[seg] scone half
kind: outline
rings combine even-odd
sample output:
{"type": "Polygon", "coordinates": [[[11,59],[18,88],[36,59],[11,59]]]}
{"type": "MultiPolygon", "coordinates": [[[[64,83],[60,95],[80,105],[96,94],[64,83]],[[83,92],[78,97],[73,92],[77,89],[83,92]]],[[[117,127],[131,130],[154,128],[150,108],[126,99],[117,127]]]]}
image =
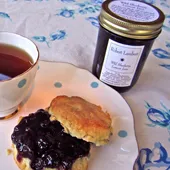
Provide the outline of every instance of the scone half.
{"type": "Polygon", "coordinates": [[[97,146],[103,145],[108,143],[112,130],[111,124],[112,122],[109,113],[103,111],[101,107],[91,103],[80,97],[74,96],[70,97],[66,96],[57,96],[57,97],[53,99],[48,110],[51,115],[51,120],[57,120],[61,123],[64,128],[66,133],[70,134],[70,135],[84,140],[88,142],[94,143],[97,146]]]}
{"type": "MultiPolygon", "coordinates": [[[[33,170],[30,165],[30,161],[31,163],[30,159],[26,158],[23,158],[20,160],[17,159],[18,155],[18,150],[17,150],[15,145],[13,145],[13,153],[14,159],[16,163],[21,170],[33,170]]],[[[81,157],[83,158],[79,158],[76,160],[75,161],[72,166],[71,170],[87,170],[88,166],[88,157],[81,157]]],[[[43,168],[43,170],[56,170],[58,169],[54,168],[43,168]]],[[[61,167],[58,170],[65,170],[61,167]]]]}
{"type": "Polygon", "coordinates": [[[17,126],[15,126],[14,130],[11,136],[13,148],[13,153],[14,159],[16,163],[21,170],[80,170],[87,170],[88,164],[88,159],[90,151],[90,143],[76,138],[69,135],[64,132],[64,129],[59,122],[55,120],[53,121],[50,120],[50,114],[46,111],[41,109],[36,112],[25,117],[20,118],[20,120],[17,126]]]}

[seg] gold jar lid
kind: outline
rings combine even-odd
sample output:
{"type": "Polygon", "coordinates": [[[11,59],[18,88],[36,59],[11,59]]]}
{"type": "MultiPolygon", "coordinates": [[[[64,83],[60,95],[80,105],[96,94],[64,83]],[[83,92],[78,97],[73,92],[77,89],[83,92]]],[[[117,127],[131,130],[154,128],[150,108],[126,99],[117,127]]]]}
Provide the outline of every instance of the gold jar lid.
{"type": "Polygon", "coordinates": [[[162,11],[156,7],[151,5],[147,3],[131,0],[106,0],[102,5],[102,9],[99,17],[99,21],[102,26],[106,29],[113,33],[129,38],[136,39],[150,39],[158,36],[158,35],[161,31],[161,30],[165,17],[162,11]]]}

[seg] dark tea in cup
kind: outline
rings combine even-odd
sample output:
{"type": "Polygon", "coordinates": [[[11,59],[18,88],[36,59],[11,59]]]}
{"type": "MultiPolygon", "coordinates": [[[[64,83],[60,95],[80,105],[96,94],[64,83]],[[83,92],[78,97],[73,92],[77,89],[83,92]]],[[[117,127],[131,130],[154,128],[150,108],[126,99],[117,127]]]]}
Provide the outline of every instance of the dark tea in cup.
{"type": "Polygon", "coordinates": [[[27,38],[17,34],[6,32],[0,32],[0,120],[8,118],[12,115],[14,115],[23,103],[27,97],[31,94],[31,90],[33,87],[36,74],[38,68],[39,52],[37,47],[32,41],[27,38]]]}
{"type": "Polygon", "coordinates": [[[6,44],[0,43],[0,81],[10,79],[19,75],[23,73],[30,68],[33,64],[34,63],[31,57],[27,52],[20,48],[15,46],[6,44]]]}

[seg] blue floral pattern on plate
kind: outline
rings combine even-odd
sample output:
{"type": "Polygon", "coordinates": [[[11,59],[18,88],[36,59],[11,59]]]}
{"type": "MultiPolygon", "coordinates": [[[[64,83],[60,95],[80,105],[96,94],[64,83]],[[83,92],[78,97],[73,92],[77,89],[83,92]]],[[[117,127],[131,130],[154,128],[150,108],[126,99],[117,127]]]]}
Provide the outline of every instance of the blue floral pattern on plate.
{"type": "Polygon", "coordinates": [[[90,21],[92,25],[98,28],[99,26],[99,22],[97,17],[88,17],[87,20],[90,21]]]}
{"type": "Polygon", "coordinates": [[[75,10],[72,10],[65,8],[61,9],[59,11],[56,15],[61,16],[67,18],[74,18],[75,12],[75,10]]]}
{"type": "Polygon", "coordinates": [[[165,147],[163,147],[163,146],[160,142],[156,142],[153,149],[145,148],[141,149],[139,153],[139,155],[136,161],[135,166],[135,170],[150,170],[150,168],[157,167],[159,168],[164,166],[165,170],[170,170],[170,158],[165,147]]]}
{"type": "Polygon", "coordinates": [[[44,36],[35,36],[31,37],[36,41],[39,42],[45,42],[49,48],[49,42],[48,42],[46,37],[44,36]]]}
{"type": "Polygon", "coordinates": [[[59,30],[55,32],[50,34],[50,41],[61,40],[65,39],[66,35],[66,32],[63,30],[59,30]]]}
{"type": "Polygon", "coordinates": [[[160,103],[162,107],[163,108],[159,109],[153,107],[148,103],[146,101],[146,106],[144,106],[148,109],[147,114],[147,116],[148,120],[152,123],[148,124],[147,125],[147,126],[152,127],[158,126],[164,128],[165,128],[169,131],[168,132],[170,136],[170,109],[167,108],[162,102],[160,103]]]}
{"type": "MultiPolygon", "coordinates": [[[[104,0],[103,0],[90,0],[89,4],[90,3],[92,3],[101,5],[103,1],[104,3],[104,0]]],[[[75,2],[77,1],[75,0],[57,0],[59,1],[68,3],[75,2]]]]}
{"type": "MultiPolygon", "coordinates": [[[[48,0],[25,0],[23,1],[32,2],[33,1],[37,2],[50,1],[48,0]]],[[[10,0],[14,2],[16,1],[20,1],[18,0],[10,0]]]]}
{"type": "Polygon", "coordinates": [[[169,70],[170,70],[170,64],[160,64],[160,66],[161,66],[169,70]]]}
{"type": "MultiPolygon", "coordinates": [[[[73,3],[72,9],[67,8],[69,7],[65,7],[63,8],[58,10],[56,14],[56,16],[58,16],[66,18],[73,18],[74,20],[75,16],[81,15],[94,14],[98,13],[96,14],[98,14],[101,8],[101,3],[102,5],[103,0],[90,0],[92,1],[78,2],[73,3]]],[[[88,21],[90,21],[92,25],[98,28],[99,26],[98,18],[97,17],[99,16],[90,16],[85,19],[88,21]]],[[[63,2],[67,2],[67,0],[65,1],[59,0],[63,2]]],[[[70,0],[69,3],[71,2],[70,0]]],[[[74,2],[73,0],[72,2],[74,2]]]]}
{"type": "Polygon", "coordinates": [[[102,5],[102,3],[105,1],[103,0],[91,0],[91,2],[95,4],[102,5]]]}
{"type": "Polygon", "coordinates": [[[32,39],[38,42],[42,42],[41,43],[45,42],[49,48],[50,46],[50,42],[58,40],[62,40],[66,38],[66,31],[64,30],[57,30],[57,31],[50,34],[49,37],[41,36],[33,36],[32,39]]]}
{"type": "Polygon", "coordinates": [[[99,11],[100,11],[101,7],[101,5],[95,2],[94,3],[90,2],[85,2],[83,3],[78,3],[75,5],[79,6],[78,11],[79,15],[80,14],[95,13],[99,11]]]}
{"type": "Polygon", "coordinates": [[[155,56],[161,59],[170,59],[170,53],[165,50],[164,50],[160,48],[156,49],[155,49],[152,51],[155,56]]]}
{"type": "Polygon", "coordinates": [[[66,7],[59,10],[56,14],[56,15],[61,16],[66,18],[70,18],[73,17],[74,19],[75,14],[77,15],[82,14],[80,15],[88,14],[92,14],[97,12],[100,11],[101,7],[100,5],[91,3],[89,2],[86,2],[82,3],[76,3],[75,5],[75,9],[73,10],[74,9],[69,9],[66,7]],[[79,8],[76,8],[77,7],[79,8]]]}
{"type": "Polygon", "coordinates": [[[10,14],[8,14],[4,12],[0,12],[0,18],[1,18],[9,19],[11,22],[12,20],[9,15],[10,14]]]}
{"type": "Polygon", "coordinates": [[[165,20],[163,25],[163,29],[167,31],[170,31],[170,15],[165,15],[165,20]]]}
{"type": "Polygon", "coordinates": [[[166,44],[166,46],[169,50],[170,48],[170,41],[167,41],[166,44]]]}
{"type": "MultiPolygon", "coordinates": [[[[162,59],[170,59],[170,52],[167,51],[163,49],[159,48],[152,50],[153,53],[157,58],[162,59]]],[[[158,65],[160,66],[169,70],[170,70],[170,64],[163,63],[158,65]]],[[[168,48],[166,49],[170,49],[170,42],[166,42],[166,45],[164,45],[168,48]]]]}
{"type": "Polygon", "coordinates": [[[71,2],[75,2],[75,0],[58,0],[62,2],[66,2],[70,3],[71,2]]]}
{"type": "Polygon", "coordinates": [[[155,0],[142,0],[142,1],[147,3],[154,4],[155,2],[155,0]]]}
{"type": "Polygon", "coordinates": [[[161,1],[160,5],[161,3],[161,6],[168,8],[170,8],[169,0],[159,0],[161,1]]]}

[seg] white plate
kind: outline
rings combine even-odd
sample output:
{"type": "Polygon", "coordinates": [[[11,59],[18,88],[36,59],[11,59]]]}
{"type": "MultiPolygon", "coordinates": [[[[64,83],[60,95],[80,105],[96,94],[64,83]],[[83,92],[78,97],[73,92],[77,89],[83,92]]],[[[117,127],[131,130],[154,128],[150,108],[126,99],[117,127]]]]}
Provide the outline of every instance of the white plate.
{"type": "Polygon", "coordinates": [[[30,97],[22,108],[17,115],[11,119],[3,121],[0,121],[0,170],[17,170],[18,168],[13,159],[12,156],[6,156],[6,151],[11,145],[10,137],[14,127],[17,123],[18,117],[21,115],[26,115],[30,113],[35,111],[40,108],[45,108],[49,105],[51,100],[58,95],[79,96],[95,104],[102,106],[102,108],[110,113],[113,120],[113,135],[108,145],[93,148],[89,165],[89,170],[132,170],[136,158],[138,154],[138,149],[134,131],[134,122],[133,117],[131,111],[129,107],[123,98],[115,91],[102,83],[86,70],[80,69],[68,64],[56,63],[40,62],[40,68],[37,73],[34,88],[30,97]],[[60,87],[61,83],[63,85],[60,87]]]}

